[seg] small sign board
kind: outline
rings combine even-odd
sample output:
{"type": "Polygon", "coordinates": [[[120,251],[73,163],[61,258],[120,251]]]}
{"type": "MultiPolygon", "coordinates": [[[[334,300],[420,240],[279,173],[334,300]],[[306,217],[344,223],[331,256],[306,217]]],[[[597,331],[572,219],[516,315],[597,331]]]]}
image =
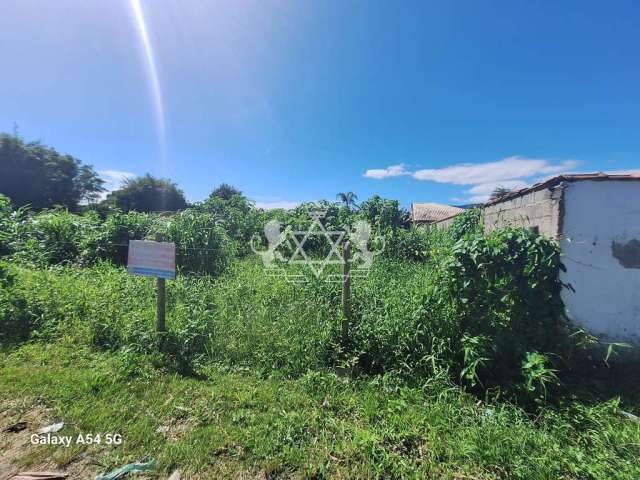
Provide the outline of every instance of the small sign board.
{"type": "Polygon", "coordinates": [[[130,274],[170,279],[175,279],[175,244],[162,242],[134,240],[130,240],[129,244],[127,269],[130,274]]]}

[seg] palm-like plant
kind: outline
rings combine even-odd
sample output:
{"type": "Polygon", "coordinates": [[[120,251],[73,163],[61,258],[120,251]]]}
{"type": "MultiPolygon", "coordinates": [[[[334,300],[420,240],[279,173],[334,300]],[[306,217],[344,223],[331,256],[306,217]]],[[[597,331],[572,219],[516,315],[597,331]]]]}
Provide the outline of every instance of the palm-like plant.
{"type": "Polygon", "coordinates": [[[336,198],[345,206],[350,209],[357,207],[356,201],[358,197],[354,192],[342,192],[337,194],[336,198]]]}
{"type": "Polygon", "coordinates": [[[512,192],[512,190],[503,186],[497,186],[493,191],[490,196],[490,200],[493,200],[500,199],[508,195],[512,192]]]}

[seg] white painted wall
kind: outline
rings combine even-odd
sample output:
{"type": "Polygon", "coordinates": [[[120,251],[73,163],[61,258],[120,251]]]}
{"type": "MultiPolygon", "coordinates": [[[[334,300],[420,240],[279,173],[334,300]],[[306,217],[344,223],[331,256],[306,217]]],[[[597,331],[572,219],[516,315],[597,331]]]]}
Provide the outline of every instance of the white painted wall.
{"type": "Polygon", "coordinates": [[[564,217],[562,221],[562,236],[561,245],[567,272],[561,275],[562,280],[573,285],[575,293],[565,289],[562,295],[570,317],[577,323],[604,340],[613,341],[624,341],[640,346],[640,268],[625,268],[613,254],[611,245],[615,241],[623,245],[634,238],[640,240],[640,181],[602,181],[581,181],[568,184],[564,193],[564,217]]]}

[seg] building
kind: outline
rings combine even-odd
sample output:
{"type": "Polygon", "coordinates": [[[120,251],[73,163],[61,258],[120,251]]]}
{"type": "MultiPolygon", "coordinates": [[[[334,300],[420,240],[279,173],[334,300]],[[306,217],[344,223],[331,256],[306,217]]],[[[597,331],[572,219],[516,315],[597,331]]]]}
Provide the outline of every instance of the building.
{"type": "Polygon", "coordinates": [[[417,225],[428,225],[455,216],[464,210],[464,209],[456,207],[434,203],[411,203],[411,221],[417,225]]]}
{"type": "MultiPolygon", "coordinates": [[[[490,201],[482,207],[485,231],[508,226],[519,226],[529,228],[559,242],[566,271],[561,273],[561,280],[575,289],[563,289],[562,297],[569,317],[577,324],[606,341],[623,341],[640,346],[640,175],[611,175],[597,174],[562,175],[490,201]]],[[[446,220],[437,225],[446,227],[446,220]]]]}

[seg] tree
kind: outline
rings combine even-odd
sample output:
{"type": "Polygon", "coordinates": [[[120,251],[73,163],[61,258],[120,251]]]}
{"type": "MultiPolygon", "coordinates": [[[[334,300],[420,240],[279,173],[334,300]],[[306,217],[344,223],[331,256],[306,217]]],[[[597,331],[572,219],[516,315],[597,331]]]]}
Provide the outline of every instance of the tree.
{"type": "Polygon", "coordinates": [[[356,201],[358,197],[355,193],[351,192],[344,192],[342,193],[338,193],[336,197],[340,202],[344,204],[350,210],[357,207],[356,201]]]}
{"type": "Polygon", "coordinates": [[[71,155],[61,155],[54,149],[37,142],[25,143],[19,136],[2,133],[0,137],[0,193],[8,196],[16,207],[28,205],[37,210],[59,205],[75,210],[81,203],[95,201],[104,188],[103,183],[91,165],[83,165],[81,161],[71,155]]]}
{"type": "Polygon", "coordinates": [[[77,193],[80,198],[80,203],[89,204],[95,204],[100,198],[100,194],[106,191],[103,186],[105,182],[97,176],[95,172],[91,166],[83,165],[79,167],[79,172],[75,179],[77,193]]]}
{"type": "Polygon", "coordinates": [[[133,211],[144,212],[176,211],[184,209],[188,206],[183,191],[178,188],[176,184],[167,179],[162,179],[156,178],[147,173],[144,176],[126,180],[121,188],[110,193],[104,202],[120,209],[125,212],[133,211]]]}
{"type": "Polygon", "coordinates": [[[398,228],[403,228],[409,225],[409,216],[407,212],[399,207],[399,202],[395,200],[384,199],[378,195],[374,196],[361,203],[358,213],[356,214],[358,218],[366,221],[374,227],[376,232],[383,233],[389,230],[395,230],[398,228]]]}
{"type": "Polygon", "coordinates": [[[502,198],[506,196],[511,193],[512,190],[508,188],[501,186],[497,186],[493,191],[490,197],[490,200],[494,200],[502,198]]]}
{"type": "Polygon", "coordinates": [[[230,200],[233,196],[238,195],[242,196],[242,192],[234,187],[226,183],[222,183],[210,194],[209,198],[216,197],[221,198],[224,200],[230,200]]]}
{"type": "Polygon", "coordinates": [[[262,234],[264,223],[261,218],[261,214],[256,209],[252,201],[248,199],[237,189],[227,184],[220,184],[209,196],[204,202],[195,204],[192,209],[212,214],[217,219],[217,223],[224,228],[232,239],[236,241],[239,255],[245,255],[251,252],[249,248],[251,239],[254,234],[262,234]]]}

